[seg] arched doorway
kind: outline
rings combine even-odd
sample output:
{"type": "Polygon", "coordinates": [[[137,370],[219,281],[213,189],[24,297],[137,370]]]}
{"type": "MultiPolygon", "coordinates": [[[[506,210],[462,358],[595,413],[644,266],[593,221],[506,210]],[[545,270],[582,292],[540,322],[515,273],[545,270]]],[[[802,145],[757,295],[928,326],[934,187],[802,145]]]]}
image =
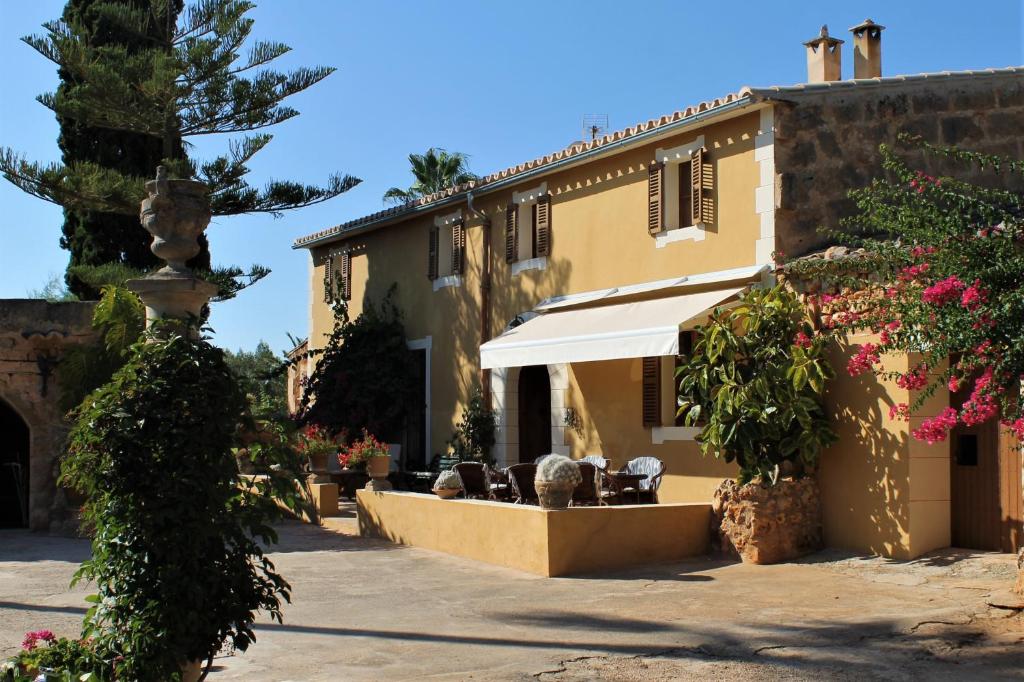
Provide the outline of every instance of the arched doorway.
{"type": "Polygon", "coordinates": [[[548,368],[544,365],[523,367],[520,371],[518,391],[519,443],[519,462],[524,463],[532,462],[535,458],[552,452],[551,391],[548,368]]]}
{"type": "Polygon", "coordinates": [[[30,434],[28,426],[18,413],[2,400],[0,400],[0,528],[14,528],[27,527],[29,515],[29,466],[30,434]]]}

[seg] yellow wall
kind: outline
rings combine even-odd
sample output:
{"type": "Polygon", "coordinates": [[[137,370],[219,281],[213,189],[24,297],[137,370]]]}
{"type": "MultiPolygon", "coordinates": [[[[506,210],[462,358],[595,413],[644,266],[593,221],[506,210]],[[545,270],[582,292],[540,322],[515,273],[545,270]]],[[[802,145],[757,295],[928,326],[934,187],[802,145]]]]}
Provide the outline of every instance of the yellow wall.
{"type": "MultiPolygon", "coordinates": [[[[949,404],[948,392],[940,390],[912,413],[910,422],[889,419],[890,406],[900,403],[912,404],[918,396],[900,388],[892,380],[883,380],[869,374],[850,378],[845,364],[863,343],[878,342],[873,334],[850,335],[843,345],[833,349],[830,358],[837,376],[829,385],[825,402],[840,440],[821,456],[818,475],[822,496],[825,540],[827,545],[901,558],[912,558],[934,549],[948,546],[950,541],[950,452],[948,442],[928,445],[913,438],[910,432],[919,426],[923,418],[934,415],[949,404]]],[[[911,365],[906,356],[883,357],[884,368],[889,371],[906,372],[911,365]]]]}
{"type": "MultiPolygon", "coordinates": [[[[510,320],[549,296],[750,265],[755,263],[755,242],[760,234],[760,221],[754,210],[755,189],[760,183],[759,166],[754,157],[754,138],[758,132],[759,114],[755,112],[507,188],[479,198],[475,205],[491,219],[492,308],[489,338],[498,334],[510,320]],[[715,220],[707,228],[704,241],[680,241],[656,250],[654,238],[647,234],[647,168],[657,148],[669,148],[689,143],[702,134],[715,172],[715,220]],[[531,270],[513,276],[504,259],[504,211],[514,192],[537,187],[543,181],[551,194],[551,253],[544,271],[531,270]]],[[[346,240],[313,249],[311,348],[321,348],[332,324],[329,306],[323,302],[323,258],[328,252],[353,247],[351,314],[359,314],[365,296],[379,300],[394,282],[398,305],[404,313],[408,339],[431,337],[431,452],[441,452],[478,378],[480,334],[480,278],[484,233],[480,220],[467,215],[466,273],[460,286],[434,290],[426,276],[428,233],[435,217],[466,207],[463,202],[346,240]]],[[[612,434],[630,432],[639,444],[642,440],[630,420],[615,414],[603,414],[601,439],[615,448],[634,443],[612,434]]],[[[694,457],[692,445],[651,448],[649,432],[644,446],[636,455],[663,449],[673,471],[690,471],[694,457]]],[[[665,483],[668,496],[683,499],[707,492],[708,481],[685,482],[674,477],[665,483]]],[[[619,460],[630,450],[621,448],[612,458],[619,460]]],[[[599,381],[586,389],[602,392],[599,381]]]]}
{"type": "Polygon", "coordinates": [[[447,553],[545,576],[557,576],[676,560],[705,554],[709,548],[710,504],[641,506],[581,507],[560,510],[546,510],[533,506],[470,500],[443,500],[432,495],[359,490],[357,496],[360,534],[447,553]]]}

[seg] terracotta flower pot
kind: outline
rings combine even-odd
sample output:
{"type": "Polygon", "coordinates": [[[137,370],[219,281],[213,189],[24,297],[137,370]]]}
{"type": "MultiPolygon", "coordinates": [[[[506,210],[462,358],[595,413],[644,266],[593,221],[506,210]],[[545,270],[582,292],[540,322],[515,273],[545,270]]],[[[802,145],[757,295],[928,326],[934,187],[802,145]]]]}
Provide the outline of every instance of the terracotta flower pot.
{"type": "Polygon", "coordinates": [[[567,508],[572,496],[575,485],[567,485],[562,482],[551,482],[535,481],[535,487],[541,507],[545,509],[563,509],[567,508]]]}
{"type": "Polygon", "coordinates": [[[372,478],[386,478],[389,472],[390,464],[390,456],[377,456],[366,459],[366,468],[368,475],[372,478]]]}

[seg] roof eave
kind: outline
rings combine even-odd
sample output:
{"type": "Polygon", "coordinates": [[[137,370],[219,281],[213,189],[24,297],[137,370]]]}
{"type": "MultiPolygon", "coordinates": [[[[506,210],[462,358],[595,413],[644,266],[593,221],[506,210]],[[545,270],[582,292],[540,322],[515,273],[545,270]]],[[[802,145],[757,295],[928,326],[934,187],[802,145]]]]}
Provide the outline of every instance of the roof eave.
{"type": "Polygon", "coordinates": [[[342,229],[308,240],[299,239],[292,244],[293,249],[309,249],[342,239],[368,232],[393,223],[401,222],[420,213],[429,212],[463,201],[471,192],[476,198],[522,182],[594,160],[631,147],[645,144],[663,137],[668,137],[690,127],[703,124],[728,114],[733,114],[744,109],[764,106],[766,98],[745,93],[731,101],[720,105],[610,143],[593,148],[572,156],[494,181],[482,186],[467,189],[429,203],[413,206],[406,210],[347,229],[342,229]]]}

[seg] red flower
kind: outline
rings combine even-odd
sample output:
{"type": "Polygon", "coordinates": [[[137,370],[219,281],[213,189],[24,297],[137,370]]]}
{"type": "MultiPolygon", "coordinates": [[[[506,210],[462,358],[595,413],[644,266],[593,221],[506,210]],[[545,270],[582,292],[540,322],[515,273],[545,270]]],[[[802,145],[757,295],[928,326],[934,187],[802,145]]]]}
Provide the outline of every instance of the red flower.
{"type": "Polygon", "coordinates": [[[802,331],[798,331],[794,339],[793,343],[798,346],[802,348],[807,348],[811,347],[812,343],[811,338],[806,334],[802,331]]]}
{"type": "Polygon", "coordinates": [[[919,428],[912,431],[913,438],[926,442],[930,445],[945,440],[949,431],[957,424],[957,413],[955,409],[947,407],[937,416],[924,420],[919,428]]]}
{"type": "Polygon", "coordinates": [[[923,364],[903,375],[897,377],[896,382],[899,387],[908,390],[919,390],[928,385],[927,370],[927,366],[923,364]]]}
{"type": "Polygon", "coordinates": [[[865,343],[860,348],[857,354],[848,361],[847,370],[850,376],[857,376],[865,372],[870,371],[873,365],[879,362],[878,348],[875,344],[869,343],[865,343]]]}
{"type": "Polygon", "coordinates": [[[966,286],[957,276],[953,275],[926,288],[922,294],[922,299],[924,302],[939,306],[943,305],[956,299],[965,288],[966,286]]]}
{"type": "Polygon", "coordinates": [[[45,641],[48,645],[57,641],[56,636],[49,630],[45,630],[34,631],[26,633],[22,643],[22,649],[28,651],[34,650],[38,645],[40,641],[45,641]]]}

